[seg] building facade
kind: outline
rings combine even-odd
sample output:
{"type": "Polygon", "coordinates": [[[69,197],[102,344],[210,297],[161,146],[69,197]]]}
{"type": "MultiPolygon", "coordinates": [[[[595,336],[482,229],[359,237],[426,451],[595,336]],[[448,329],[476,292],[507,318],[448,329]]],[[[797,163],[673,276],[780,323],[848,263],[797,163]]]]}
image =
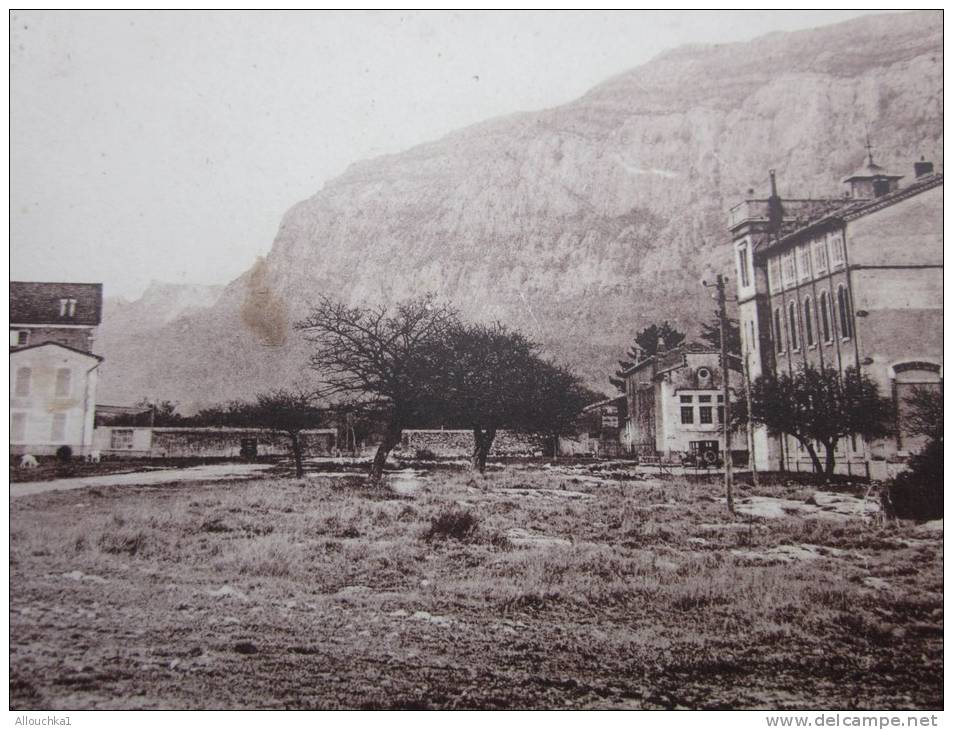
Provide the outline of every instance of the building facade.
{"type": "MultiPolygon", "coordinates": [[[[723,426],[725,415],[723,389],[724,377],[719,350],[701,345],[682,345],[672,350],[645,358],[621,373],[625,380],[629,432],[634,453],[640,457],[658,457],[711,464],[718,460],[720,452],[724,449],[723,426]]],[[[736,363],[732,362],[728,369],[729,387],[736,393],[743,385],[740,375],[735,369],[736,363]]],[[[746,448],[743,435],[735,434],[732,439],[732,449],[736,459],[743,459],[746,448]]]]}
{"type": "Polygon", "coordinates": [[[559,453],[566,456],[573,455],[615,458],[621,457],[631,452],[631,443],[627,415],[627,398],[623,395],[586,406],[575,422],[575,432],[570,436],[561,436],[559,442],[559,453]]]}
{"type": "MultiPolygon", "coordinates": [[[[897,436],[868,442],[858,435],[841,441],[837,453],[838,471],[885,478],[890,465],[922,446],[922,438],[909,433],[904,424],[905,397],[916,387],[939,388],[942,380],[942,175],[934,173],[930,163],[917,163],[911,184],[900,186],[901,178],[876,165],[868,151],[866,165],[844,180],[845,197],[824,199],[780,199],[771,173],[771,195],[766,199],[747,200],[731,209],[730,224],[734,248],[742,345],[752,379],[765,372],[794,372],[806,366],[859,369],[873,379],[898,408],[897,436]]],[[[759,469],[810,470],[810,457],[792,437],[772,438],[762,427],[754,431],[754,460],[759,469]]]]}
{"type": "Polygon", "coordinates": [[[92,352],[96,329],[102,318],[102,286],[97,284],[10,282],[10,449],[13,454],[51,455],[64,446],[69,446],[74,455],[83,455],[92,449],[97,375],[102,358],[92,352]]]}

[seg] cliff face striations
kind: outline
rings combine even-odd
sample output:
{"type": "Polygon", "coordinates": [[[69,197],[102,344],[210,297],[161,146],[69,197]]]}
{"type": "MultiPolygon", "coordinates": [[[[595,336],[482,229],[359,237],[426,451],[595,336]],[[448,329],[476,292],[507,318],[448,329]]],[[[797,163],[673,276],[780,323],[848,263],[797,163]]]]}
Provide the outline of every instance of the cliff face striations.
{"type": "Polygon", "coordinates": [[[769,167],[777,170],[782,195],[839,195],[839,179],[862,162],[865,126],[869,126],[877,162],[907,176],[922,154],[942,167],[942,42],[939,12],[869,17],[816,30],[767,36],[745,44],[680,48],[601,84],[576,101],[557,108],[491,120],[403,152],[359,163],[286,213],[269,255],[228,286],[214,306],[193,310],[144,332],[126,327],[114,333],[104,321],[103,400],[129,400],[150,393],[192,404],[247,396],[278,381],[305,378],[306,349],[289,326],[323,292],[351,301],[392,300],[431,290],[453,301],[469,317],[500,320],[533,335],[556,357],[572,364],[604,390],[607,376],[637,329],[659,318],[676,321],[693,335],[714,307],[698,280],[709,265],[731,274],[726,211],[752,188],[764,195],[769,167]],[[144,337],[155,359],[140,357],[144,337]]]}

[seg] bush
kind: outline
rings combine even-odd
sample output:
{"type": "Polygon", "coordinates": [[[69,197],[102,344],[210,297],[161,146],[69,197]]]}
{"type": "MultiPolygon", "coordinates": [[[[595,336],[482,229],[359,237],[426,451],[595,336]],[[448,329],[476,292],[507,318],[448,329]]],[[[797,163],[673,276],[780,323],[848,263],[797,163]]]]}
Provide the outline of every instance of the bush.
{"type": "Polygon", "coordinates": [[[73,454],[72,448],[68,445],[63,445],[58,448],[55,453],[57,461],[63,463],[68,463],[71,461],[73,454]]]}
{"type": "Polygon", "coordinates": [[[479,521],[473,514],[466,510],[452,509],[443,512],[432,518],[430,527],[424,536],[425,540],[430,541],[437,539],[453,539],[461,541],[468,541],[474,537],[478,529],[479,521]]]}
{"type": "Polygon", "coordinates": [[[931,440],[923,450],[911,458],[908,464],[908,468],[888,484],[887,491],[889,509],[896,517],[923,520],[940,519],[943,515],[943,466],[942,441],[931,440]]]}

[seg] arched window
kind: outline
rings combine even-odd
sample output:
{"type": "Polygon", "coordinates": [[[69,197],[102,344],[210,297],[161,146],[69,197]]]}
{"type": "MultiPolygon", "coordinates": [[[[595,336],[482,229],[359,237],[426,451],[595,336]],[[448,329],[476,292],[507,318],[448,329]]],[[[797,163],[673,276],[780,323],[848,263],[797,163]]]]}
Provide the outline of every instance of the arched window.
{"type": "Polygon", "coordinates": [[[840,329],[842,337],[847,338],[852,337],[852,318],[849,299],[847,291],[844,286],[839,286],[837,292],[838,310],[840,329]]]}
{"type": "Polygon", "coordinates": [[[813,323],[813,304],[811,298],[809,297],[804,300],[803,321],[805,332],[806,343],[809,347],[815,345],[815,337],[813,323]]]}
{"type": "Polygon", "coordinates": [[[776,349],[776,353],[781,353],[784,351],[782,330],[781,323],[781,315],[780,308],[775,308],[773,320],[774,320],[774,334],[776,349]]]}
{"type": "Polygon", "coordinates": [[[799,348],[799,344],[797,320],[797,308],[796,303],[792,301],[789,304],[788,311],[789,325],[789,336],[791,348],[792,351],[797,351],[799,348]]]}
{"type": "Polygon", "coordinates": [[[825,290],[821,295],[820,300],[820,304],[821,332],[825,343],[829,343],[832,341],[831,316],[830,303],[828,294],[825,290]]]}

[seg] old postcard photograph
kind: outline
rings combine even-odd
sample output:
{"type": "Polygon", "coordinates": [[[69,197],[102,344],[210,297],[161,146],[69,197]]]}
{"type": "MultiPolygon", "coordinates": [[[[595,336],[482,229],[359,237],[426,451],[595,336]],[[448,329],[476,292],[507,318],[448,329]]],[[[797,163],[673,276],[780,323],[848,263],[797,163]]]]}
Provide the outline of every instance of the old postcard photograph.
{"type": "Polygon", "coordinates": [[[707,11],[356,11],[15,10],[10,12],[9,710],[22,721],[93,710],[748,710],[747,723],[819,727],[873,711],[906,727],[934,727],[943,704],[943,11],[711,10],[707,11]]]}

